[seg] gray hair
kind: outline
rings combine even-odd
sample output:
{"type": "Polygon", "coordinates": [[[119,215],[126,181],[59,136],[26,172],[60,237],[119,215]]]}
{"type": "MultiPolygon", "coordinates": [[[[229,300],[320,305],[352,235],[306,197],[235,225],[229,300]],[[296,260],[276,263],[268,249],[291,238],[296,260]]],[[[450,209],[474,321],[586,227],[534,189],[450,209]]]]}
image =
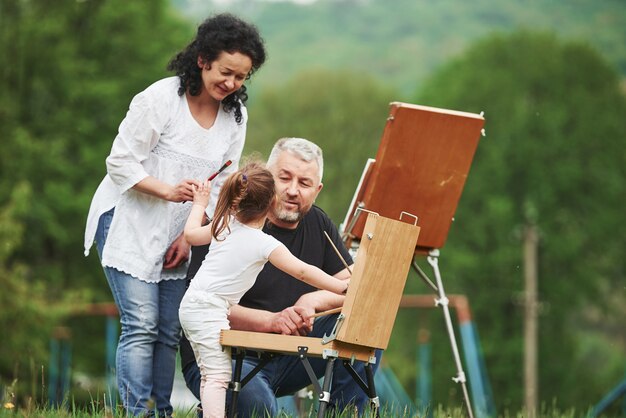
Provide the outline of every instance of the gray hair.
{"type": "Polygon", "coordinates": [[[306,162],[316,161],[319,169],[319,179],[321,183],[323,175],[323,156],[321,148],[312,142],[302,138],[289,137],[279,139],[274,146],[267,161],[267,167],[273,166],[276,162],[280,153],[286,151],[296,155],[297,157],[306,162]]]}

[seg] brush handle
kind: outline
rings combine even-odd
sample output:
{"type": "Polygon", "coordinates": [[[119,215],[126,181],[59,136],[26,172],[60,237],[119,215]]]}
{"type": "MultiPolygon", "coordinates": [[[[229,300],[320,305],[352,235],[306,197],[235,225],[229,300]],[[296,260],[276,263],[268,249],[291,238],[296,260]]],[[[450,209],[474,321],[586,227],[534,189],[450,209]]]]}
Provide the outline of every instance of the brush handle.
{"type": "Polygon", "coordinates": [[[211,175],[208,179],[208,181],[210,181],[212,180],[224,170],[229,166],[232,164],[232,160],[228,160],[220,169],[211,175]]]}

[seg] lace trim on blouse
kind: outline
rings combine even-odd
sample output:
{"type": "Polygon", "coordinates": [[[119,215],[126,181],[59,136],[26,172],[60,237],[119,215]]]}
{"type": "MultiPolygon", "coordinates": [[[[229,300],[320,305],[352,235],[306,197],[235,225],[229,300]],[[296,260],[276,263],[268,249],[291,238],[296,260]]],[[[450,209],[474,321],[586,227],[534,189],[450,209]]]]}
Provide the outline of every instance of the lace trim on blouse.
{"type": "Polygon", "coordinates": [[[160,157],[164,159],[175,161],[186,165],[198,168],[204,168],[207,164],[207,160],[205,159],[195,157],[185,154],[170,150],[165,149],[157,144],[152,150],[151,152],[160,157]]]}

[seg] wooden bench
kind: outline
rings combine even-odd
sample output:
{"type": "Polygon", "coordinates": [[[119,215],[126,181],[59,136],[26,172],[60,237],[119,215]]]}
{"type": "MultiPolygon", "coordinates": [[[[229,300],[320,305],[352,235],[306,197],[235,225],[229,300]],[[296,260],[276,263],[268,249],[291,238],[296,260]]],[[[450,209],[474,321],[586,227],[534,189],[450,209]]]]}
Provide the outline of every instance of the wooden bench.
{"type": "Polygon", "coordinates": [[[223,347],[231,347],[236,362],[231,387],[233,394],[228,417],[235,417],[238,391],[261,369],[255,369],[247,376],[240,376],[245,350],[299,356],[319,397],[318,417],[323,417],[330,400],[330,385],[335,360],[341,360],[370,399],[371,404],[375,409],[379,407],[371,365],[375,363],[375,350],[387,348],[418,238],[420,228],[416,225],[417,219],[412,223],[382,217],[374,213],[369,213],[363,231],[363,238],[358,250],[350,284],[344,303],[332,333],[323,338],[283,335],[223,329],[220,341],[223,347]],[[319,384],[308,361],[309,357],[325,358],[327,363],[322,385],[319,384]],[[352,367],[355,361],[364,362],[367,382],[362,382],[352,367]]]}

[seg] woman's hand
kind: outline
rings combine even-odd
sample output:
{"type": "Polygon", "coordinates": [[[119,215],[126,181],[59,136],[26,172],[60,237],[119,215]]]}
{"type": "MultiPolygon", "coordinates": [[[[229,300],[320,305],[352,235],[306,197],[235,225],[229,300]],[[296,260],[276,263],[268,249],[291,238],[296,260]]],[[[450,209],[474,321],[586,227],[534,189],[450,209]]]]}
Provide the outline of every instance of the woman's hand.
{"type": "Polygon", "coordinates": [[[183,263],[187,261],[189,257],[190,247],[189,243],[185,239],[182,233],[170,246],[165,255],[163,267],[164,269],[168,269],[175,268],[179,266],[183,263]]]}
{"type": "Polygon", "coordinates": [[[174,186],[165,183],[151,176],[148,176],[133,186],[133,189],[172,202],[180,202],[191,201],[193,198],[193,185],[198,186],[202,183],[196,180],[191,180],[187,179],[182,181],[174,186]]]}
{"type": "Polygon", "coordinates": [[[193,185],[193,203],[200,205],[206,208],[208,206],[211,190],[211,186],[209,180],[203,182],[198,186],[193,185]]]}
{"type": "Polygon", "coordinates": [[[185,179],[179,183],[169,189],[166,193],[164,199],[173,202],[182,202],[189,201],[193,200],[194,196],[194,187],[199,187],[202,183],[196,180],[189,179],[185,179]]]}

